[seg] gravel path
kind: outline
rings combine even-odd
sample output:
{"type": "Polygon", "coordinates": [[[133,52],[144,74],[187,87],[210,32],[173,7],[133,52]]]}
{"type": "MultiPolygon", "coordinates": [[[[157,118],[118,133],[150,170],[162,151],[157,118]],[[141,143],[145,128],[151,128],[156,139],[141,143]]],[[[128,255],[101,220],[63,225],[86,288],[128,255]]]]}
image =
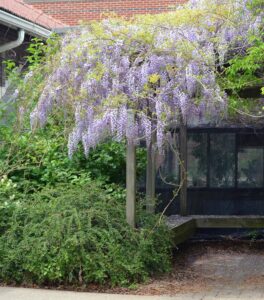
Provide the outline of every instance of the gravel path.
{"type": "Polygon", "coordinates": [[[173,272],[168,275],[141,286],[137,291],[137,294],[147,294],[156,295],[167,294],[173,296],[179,294],[187,294],[192,293],[195,295],[207,295],[220,296],[227,295],[231,296],[233,294],[237,297],[244,294],[246,298],[250,294],[254,295],[253,299],[258,296],[264,297],[264,243],[234,242],[222,242],[187,243],[182,249],[175,253],[175,260],[173,272]]]}

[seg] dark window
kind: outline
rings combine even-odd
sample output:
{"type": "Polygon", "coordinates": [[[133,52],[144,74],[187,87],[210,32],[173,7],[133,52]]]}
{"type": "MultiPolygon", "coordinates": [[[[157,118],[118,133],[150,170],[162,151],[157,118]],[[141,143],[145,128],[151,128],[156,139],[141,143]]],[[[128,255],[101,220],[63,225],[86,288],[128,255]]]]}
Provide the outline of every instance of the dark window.
{"type": "Polygon", "coordinates": [[[229,134],[222,133],[218,134],[210,134],[210,173],[209,171],[210,184],[209,182],[210,187],[233,187],[235,184],[235,163],[236,159],[235,152],[235,134],[229,134]]]}
{"type": "Polygon", "coordinates": [[[258,187],[262,187],[263,185],[263,163],[264,149],[260,147],[256,148],[251,147],[249,148],[243,148],[239,149],[238,154],[238,187],[246,187],[244,188],[251,187],[251,188],[258,187]]]}
{"type": "Polygon", "coordinates": [[[167,187],[172,187],[178,184],[179,182],[179,154],[178,139],[178,135],[174,133],[164,152],[164,155],[157,155],[156,158],[156,165],[157,171],[156,184],[157,188],[167,187]]]}
{"type": "Polygon", "coordinates": [[[188,174],[187,178],[189,187],[207,187],[207,133],[200,133],[198,134],[188,134],[188,143],[187,147],[188,155],[187,164],[188,174]]]}
{"type": "MultiPolygon", "coordinates": [[[[187,180],[189,188],[264,188],[264,134],[242,133],[227,133],[219,132],[211,133],[203,131],[203,132],[188,132],[187,157],[187,180]]],[[[170,144],[165,151],[164,156],[157,156],[157,173],[156,184],[157,188],[170,189],[178,185],[180,181],[178,135],[175,133],[170,144]]]]}

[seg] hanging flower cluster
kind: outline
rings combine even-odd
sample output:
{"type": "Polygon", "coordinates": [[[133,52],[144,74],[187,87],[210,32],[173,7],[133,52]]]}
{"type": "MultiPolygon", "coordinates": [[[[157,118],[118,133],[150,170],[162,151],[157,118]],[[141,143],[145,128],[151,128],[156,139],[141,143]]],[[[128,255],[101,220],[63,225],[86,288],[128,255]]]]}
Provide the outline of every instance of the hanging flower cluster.
{"type": "Polygon", "coordinates": [[[54,106],[71,108],[75,115],[75,124],[69,137],[68,147],[70,158],[81,141],[86,154],[94,147],[108,136],[118,140],[126,138],[129,143],[136,143],[143,138],[149,146],[152,134],[156,134],[157,147],[162,150],[167,128],[172,124],[178,125],[183,122],[189,125],[220,122],[226,116],[227,96],[217,83],[217,77],[229,58],[246,50],[249,44],[248,35],[257,30],[262,21],[260,16],[253,15],[247,8],[247,0],[192,0],[174,12],[152,16],[139,16],[130,21],[114,18],[92,23],[66,35],[61,42],[61,51],[52,61],[42,94],[31,116],[32,127],[44,125],[50,112],[54,106]]]}

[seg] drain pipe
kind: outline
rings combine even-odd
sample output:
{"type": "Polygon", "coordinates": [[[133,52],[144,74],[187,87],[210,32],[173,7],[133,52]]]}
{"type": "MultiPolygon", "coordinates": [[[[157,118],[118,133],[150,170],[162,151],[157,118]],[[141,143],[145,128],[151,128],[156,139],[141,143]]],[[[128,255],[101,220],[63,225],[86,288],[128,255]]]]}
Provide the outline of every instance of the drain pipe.
{"type": "Polygon", "coordinates": [[[7,43],[1,46],[0,47],[0,53],[3,53],[7,51],[17,47],[21,45],[24,41],[25,35],[25,30],[21,29],[20,29],[18,33],[18,37],[17,40],[7,43]]]}
{"type": "MultiPolygon", "coordinates": [[[[5,44],[0,46],[0,54],[1,60],[5,58],[5,52],[9,50],[13,49],[19,46],[24,42],[25,36],[25,31],[24,29],[20,29],[18,32],[18,36],[17,40],[10,42],[9,42],[5,44]]],[[[0,92],[0,97],[1,99],[5,92],[3,92],[1,85],[4,85],[5,87],[4,72],[0,72],[3,74],[0,74],[2,78],[1,77],[0,92]]],[[[1,65],[3,63],[0,61],[1,65]]],[[[3,71],[3,66],[2,69],[3,71]]]]}

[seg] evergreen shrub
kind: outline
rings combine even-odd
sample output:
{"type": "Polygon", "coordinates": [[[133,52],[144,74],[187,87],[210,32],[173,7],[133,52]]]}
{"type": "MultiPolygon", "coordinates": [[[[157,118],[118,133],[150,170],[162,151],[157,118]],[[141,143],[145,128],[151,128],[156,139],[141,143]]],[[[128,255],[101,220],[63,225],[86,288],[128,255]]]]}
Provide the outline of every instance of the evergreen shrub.
{"type": "Polygon", "coordinates": [[[5,220],[5,227],[1,222],[0,251],[0,281],[8,283],[27,283],[55,285],[84,285],[90,283],[106,284],[126,286],[142,281],[154,274],[169,271],[171,260],[171,248],[170,233],[164,224],[155,226],[159,216],[147,216],[140,212],[138,222],[141,228],[133,229],[128,226],[125,220],[125,194],[123,189],[110,187],[93,180],[83,185],[63,184],[58,185],[54,188],[45,188],[31,195],[28,200],[13,206],[12,212],[5,220]]]}

